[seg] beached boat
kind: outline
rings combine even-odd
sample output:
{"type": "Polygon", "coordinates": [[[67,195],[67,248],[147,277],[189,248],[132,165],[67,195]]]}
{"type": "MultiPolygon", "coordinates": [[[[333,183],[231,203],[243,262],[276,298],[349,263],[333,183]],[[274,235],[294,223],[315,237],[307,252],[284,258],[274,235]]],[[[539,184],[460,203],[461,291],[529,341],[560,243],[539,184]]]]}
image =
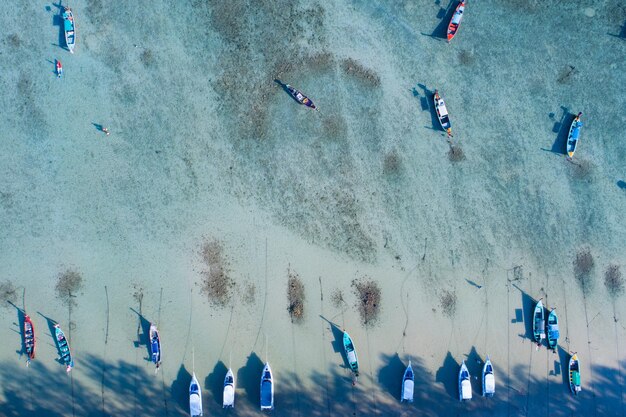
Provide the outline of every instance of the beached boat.
{"type": "Polygon", "coordinates": [[[449,118],[447,109],[444,101],[439,94],[436,89],[433,97],[435,108],[439,122],[444,131],[450,136],[452,136],[451,125],[449,118]]]}
{"type": "Polygon", "coordinates": [[[60,78],[62,76],[63,72],[63,70],[61,62],[58,60],[56,60],[56,73],[58,78],[60,78]]]}
{"type": "Polygon", "coordinates": [[[359,369],[358,360],[355,348],[351,338],[348,333],[344,330],[343,336],[343,340],[344,348],[348,364],[351,369],[356,377],[360,376],[359,375],[359,369]]]}
{"type": "Polygon", "coordinates": [[[556,350],[558,344],[558,340],[560,335],[559,330],[558,318],[556,314],[554,307],[550,312],[548,317],[547,324],[547,333],[548,347],[553,350],[556,350]]]}
{"type": "Polygon", "coordinates": [[[150,329],[150,335],[151,357],[152,361],[156,367],[155,373],[159,369],[161,362],[161,346],[159,333],[156,325],[151,322],[150,329]]]}
{"type": "Polygon", "coordinates": [[[467,401],[472,399],[472,392],[470,376],[469,372],[465,364],[465,361],[463,361],[460,368],[459,373],[458,379],[459,391],[459,401],[467,401]]]}
{"type": "Polygon", "coordinates": [[[410,360],[409,363],[404,373],[403,377],[401,397],[401,402],[413,402],[414,396],[414,374],[412,368],[410,360]]]}
{"type": "Polygon", "coordinates": [[[463,17],[463,15],[466,3],[465,0],[462,0],[457,6],[455,11],[448,26],[447,33],[447,41],[449,42],[453,39],[457,32],[463,17]]]}
{"type": "Polygon", "coordinates": [[[35,345],[36,341],[35,337],[34,328],[32,321],[29,315],[24,315],[23,332],[24,344],[25,350],[27,357],[27,367],[35,357],[35,345]]]}
{"type": "Polygon", "coordinates": [[[75,44],[76,40],[75,23],[72,11],[69,7],[65,7],[62,15],[64,23],[64,29],[66,45],[71,54],[74,52],[75,44]]]}
{"type": "Polygon", "coordinates": [[[234,375],[231,369],[228,369],[224,380],[223,397],[223,408],[234,408],[235,392],[235,384],[234,375]]]}
{"type": "Polygon", "coordinates": [[[495,393],[495,381],[494,370],[491,362],[488,355],[485,362],[483,368],[482,375],[482,379],[483,397],[493,397],[495,393]]]}
{"type": "Polygon", "coordinates": [[[542,342],[545,337],[545,312],[543,304],[541,298],[537,303],[534,310],[533,319],[533,336],[534,340],[538,347],[540,347],[542,342]]]}
{"type": "Polygon", "coordinates": [[[272,372],[269,363],[266,363],[262,373],[261,379],[260,390],[260,407],[262,411],[267,410],[274,410],[274,384],[272,372]]]}
{"type": "Polygon", "coordinates": [[[202,399],[201,388],[194,372],[190,383],[189,392],[189,399],[190,413],[191,417],[203,416],[202,399]]]}
{"type": "Polygon", "coordinates": [[[70,349],[69,344],[63,332],[58,324],[55,324],[55,335],[57,346],[60,356],[61,361],[66,365],[66,372],[70,372],[74,366],[74,362],[71,353],[70,349]]]}
{"type": "Polygon", "coordinates": [[[576,150],[577,144],[579,140],[581,127],[584,125],[580,120],[583,113],[579,113],[573,120],[571,124],[568,136],[566,147],[567,154],[569,158],[573,157],[576,150]]]}
{"type": "Polygon", "coordinates": [[[569,377],[570,389],[574,395],[578,395],[581,390],[580,371],[579,361],[576,353],[569,359],[569,377]]]}
{"type": "Polygon", "coordinates": [[[285,85],[285,86],[295,100],[304,105],[313,109],[317,109],[313,102],[306,96],[301,92],[288,84],[285,85]]]}

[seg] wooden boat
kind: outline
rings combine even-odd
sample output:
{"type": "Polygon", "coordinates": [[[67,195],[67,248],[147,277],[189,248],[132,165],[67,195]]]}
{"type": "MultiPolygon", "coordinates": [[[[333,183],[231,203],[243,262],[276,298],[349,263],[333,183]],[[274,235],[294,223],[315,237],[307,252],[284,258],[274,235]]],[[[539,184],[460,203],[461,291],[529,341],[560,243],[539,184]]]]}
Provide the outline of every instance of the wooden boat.
{"type": "Polygon", "coordinates": [[[559,331],[558,318],[556,314],[554,307],[550,312],[548,317],[547,324],[547,333],[548,347],[555,351],[558,344],[558,340],[560,335],[559,331]]]}
{"type": "Polygon", "coordinates": [[[455,11],[448,26],[447,33],[447,41],[450,42],[456,34],[460,25],[463,15],[466,3],[466,1],[462,0],[457,6],[455,11]]]}
{"type": "Polygon", "coordinates": [[[74,362],[71,353],[70,349],[69,344],[63,332],[58,324],[55,324],[55,336],[58,350],[62,361],[66,366],[66,372],[70,372],[74,366],[74,362]]]}
{"type": "Polygon", "coordinates": [[[359,369],[358,360],[355,348],[351,338],[348,333],[344,330],[343,336],[343,340],[344,348],[348,364],[350,368],[354,373],[355,377],[359,377],[359,369]]]}
{"type": "Polygon", "coordinates": [[[31,318],[25,314],[24,317],[23,329],[24,345],[25,350],[27,357],[27,367],[31,362],[35,357],[35,345],[36,341],[35,337],[34,328],[31,318]]]}
{"type": "Polygon", "coordinates": [[[578,395],[581,390],[580,374],[580,370],[579,361],[576,353],[569,359],[569,377],[570,389],[574,395],[578,395]]]}
{"type": "Polygon", "coordinates": [[[545,332],[545,312],[543,304],[541,298],[537,303],[534,310],[533,319],[533,336],[534,340],[538,347],[540,347],[543,339],[546,337],[545,332]]]}
{"type": "Polygon", "coordinates": [[[573,158],[579,139],[580,135],[580,131],[583,124],[580,120],[582,115],[581,111],[573,120],[571,124],[568,136],[566,147],[567,154],[570,159],[573,158]]]}
{"type": "Polygon", "coordinates": [[[317,109],[313,102],[306,96],[301,92],[288,84],[285,85],[285,86],[295,100],[304,105],[313,109],[317,109]]]}
{"type": "Polygon", "coordinates": [[[451,123],[448,116],[448,112],[444,101],[439,94],[436,89],[433,97],[435,108],[439,122],[444,131],[449,135],[447,136],[452,136],[451,123]]]}
{"type": "Polygon", "coordinates": [[[203,416],[203,414],[201,389],[194,371],[190,384],[189,391],[189,397],[190,413],[191,417],[203,416]]]}
{"type": "Polygon", "coordinates": [[[224,380],[223,397],[223,408],[234,408],[235,390],[235,384],[234,375],[231,369],[228,369],[224,380]]]}
{"type": "Polygon", "coordinates": [[[75,27],[75,23],[72,11],[69,7],[65,7],[62,15],[64,23],[64,29],[66,45],[71,54],[74,52],[76,37],[75,27]]]}
{"type": "Polygon", "coordinates": [[[156,368],[155,373],[159,369],[161,362],[161,349],[160,338],[158,330],[155,324],[151,323],[150,328],[150,333],[151,359],[154,364],[155,364],[156,368]]]}
{"type": "Polygon", "coordinates": [[[482,375],[482,379],[483,397],[493,397],[495,393],[495,379],[493,367],[488,355],[485,362],[483,368],[482,375]]]}
{"type": "Polygon", "coordinates": [[[261,379],[260,390],[261,395],[260,398],[260,405],[261,411],[274,409],[274,390],[273,377],[271,369],[269,363],[266,363],[262,373],[261,379]]]}
{"type": "Polygon", "coordinates": [[[465,361],[463,361],[460,368],[459,373],[458,379],[459,389],[459,401],[467,401],[472,399],[472,393],[470,375],[468,370],[465,364],[465,361]]]}
{"type": "Polygon", "coordinates": [[[63,70],[61,62],[58,60],[56,60],[56,73],[58,78],[60,78],[62,76],[63,72],[63,70]]]}
{"type": "Polygon", "coordinates": [[[414,374],[412,368],[410,360],[409,363],[404,373],[403,377],[401,397],[401,402],[408,402],[412,403],[414,398],[414,374]]]}

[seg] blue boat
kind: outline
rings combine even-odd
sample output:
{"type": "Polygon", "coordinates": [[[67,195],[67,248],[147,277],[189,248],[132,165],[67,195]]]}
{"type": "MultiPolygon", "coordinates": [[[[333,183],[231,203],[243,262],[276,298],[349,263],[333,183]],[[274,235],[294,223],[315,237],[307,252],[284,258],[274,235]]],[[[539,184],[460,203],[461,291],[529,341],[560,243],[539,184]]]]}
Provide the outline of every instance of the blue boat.
{"type": "Polygon", "coordinates": [[[151,355],[151,359],[153,363],[154,363],[156,367],[155,372],[157,372],[160,366],[161,362],[161,349],[160,338],[156,324],[151,323],[150,328],[150,337],[151,355]]]}
{"type": "Polygon", "coordinates": [[[574,119],[570,127],[566,148],[569,159],[573,158],[579,140],[581,127],[584,125],[580,120],[582,115],[581,111],[574,119]]]}
{"type": "Polygon", "coordinates": [[[269,363],[266,363],[264,368],[262,372],[260,387],[260,407],[261,411],[270,411],[274,409],[274,392],[273,377],[271,369],[269,363]]]}
{"type": "Polygon", "coordinates": [[[58,324],[55,324],[55,337],[59,354],[61,360],[66,366],[66,372],[70,372],[74,366],[74,362],[71,353],[70,349],[69,344],[63,332],[58,324]]]}
{"type": "Polygon", "coordinates": [[[317,109],[314,103],[306,96],[300,91],[296,89],[288,84],[285,85],[285,86],[295,100],[304,105],[313,109],[317,109]]]}
{"type": "Polygon", "coordinates": [[[65,7],[62,15],[64,23],[64,29],[66,45],[71,54],[74,52],[75,42],[76,40],[75,23],[72,11],[69,7],[65,7]]]}
{"type": "Polygon", "coordinates": [[[551,349],[555,351],[558,344],[558,340],[560,335],[559,329],[558,318],[556,314],[554,307],[550,312],[548,317],[547,324],[547,335],[548,345],[549,349],[551,349]]]}
{"type": "Polygon", "coordinates": [[[352,340],[348,333],[345,330],[343,336],[343,341],[344,349],[349,366],[353,373],[355,377],[359,377],[359,367],[358,360],[355,348],[352,340]]]}

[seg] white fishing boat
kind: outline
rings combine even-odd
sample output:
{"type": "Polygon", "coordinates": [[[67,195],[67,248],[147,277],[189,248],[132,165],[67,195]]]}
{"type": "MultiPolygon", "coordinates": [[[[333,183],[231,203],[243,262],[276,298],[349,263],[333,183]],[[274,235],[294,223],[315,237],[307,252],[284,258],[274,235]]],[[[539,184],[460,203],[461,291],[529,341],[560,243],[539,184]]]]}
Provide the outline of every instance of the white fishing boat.
{"type": "Polygon", "coordinates": [[[274,408],[274,390],[273,377],[271,369],[269,363],[266,363],[262,373],[260,388],[260,407],[262,411],[273,410],[274,408]]]}
{"type": "Polygon", "coordinates": [[[224,380],[223,397],[223,408],[234,408],[235,392],[235,384],[234,375],[231,369],[228,369],[224,380]]]}
{"type": "Polygon", "coordinates": [[[410,360],[409,363],[404,373],[403,377],[401,397],[401,402],[413,402],[414,396],[414,374],[412,368],[410,360]]]}
{"type": "Polygon", "coordinates": [[[459,401],[467,401],[472,399],[471,377],[467,368],[464,361],[463,361],[460,368],[459,373],[458,381],[459,385],[459,401]]]}
{"type": "Polygon", "coordinates": [[[483,368],[482,375],[482,379],[483,397],[493,397],[495,393],[495,379],[493,367],[488,355],[483,368]]]}
{"type": "Polygon", "coordinates": [[[189,393],[189,397],[190,413],[191,417],[201,416],[203,415],[202,402],[202,398],[201,389],[194,371],[190,384],[189,393]]]}

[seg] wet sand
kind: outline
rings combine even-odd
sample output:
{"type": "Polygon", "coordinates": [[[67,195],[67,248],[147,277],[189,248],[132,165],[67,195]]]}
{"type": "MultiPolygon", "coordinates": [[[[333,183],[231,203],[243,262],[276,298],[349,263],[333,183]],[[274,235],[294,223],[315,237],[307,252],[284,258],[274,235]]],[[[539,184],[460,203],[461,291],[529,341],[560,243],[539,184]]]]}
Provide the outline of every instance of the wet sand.
{"type": "Polygon", "coordinates": [[[438,416],[477,415],[624,416],[625,296],[611,297],[603,281],[610,264],[626,269],[626,227],[623,220],[626,147],[623,140],[624,72],[626,8],[618,1],[555,4],[527,1],[470,3],[457,37],[448,45],[441,37],[452,7],[428,1],[376,5],[369,2],[190,2],[176,7],[164,2],[116,4],[93,0],[72,4],[78,31],[76,54],[64,51],[57,6],[42,4],[4,10],[0,86],[2,146],[0,160],[0,288],[8,302],[0,310],[0,414],[9,416],[124,415],[186,415],[190,375],[194,369],[203,388],[205,415],[257,415],[262,364],[269,359],[276,379],[275,416],[438,416]],[[557,353],[534,349],[530,319],[538,298],[559,313],[562,335],[557,353]],[[474,400],[458,403],[457,372],[463,359],[476,377],[487,354],[496,368],[496,397],[481,399],[479,380],[473,380],[474,400]],[[353,281],[374,281],[380,288],[380,313],[365,326],[353,281]],[[57,357],[49,320],[59,322],[70,340],[77,365],[68,378],[57,357]],[[21,349],[19,308],[34,318],[38,356],[28,369],[21,349]],[[430,97],[437,88],[445,98],[453,125],[453,153],[434,115],[430,97]],[[341,330],[349,330],[361,361],[361,377],[354,388],[342,354],[341,330]],[[566,162],[563,149],[569,123],[580,110],[585,124],[574,162],[566,162]],[[157,322],[162,335],[163,365],[156,376],[148,357],[147,332],[150,322],[157,322]],[[303,318],[291,320],[287,287],[290,273],[296,273],[304,287],[303,318]],[[581,360],[583,392],[575,399],[566,386],[568,353],[577,351],[581,360]],[[236,410],[221,411],[221,387],[227,367],[234,370],[237,382],[236,410]],[[415,403],[399,405],[401,376],[410,358],[416,373],[415,403]],[[317,113],[298,105],[275,83],[276,79],[302,89],[321,109],[317,113]],[[69,298],[55,290],[59,276],[70,270],[81,275],[82,283],[69,298]],[[583,287],[574,267],[577,252],[588,248],[594,262],[583,287]],[[208,275],[233,284],[218,303],[202,285],[208,275]],[[221,249],[218,257],[203,256],[203,248],[217,241],[221,249]],[[53,73],[55,59],[61,59],[65,72],[60,81],[53,73]]]}

